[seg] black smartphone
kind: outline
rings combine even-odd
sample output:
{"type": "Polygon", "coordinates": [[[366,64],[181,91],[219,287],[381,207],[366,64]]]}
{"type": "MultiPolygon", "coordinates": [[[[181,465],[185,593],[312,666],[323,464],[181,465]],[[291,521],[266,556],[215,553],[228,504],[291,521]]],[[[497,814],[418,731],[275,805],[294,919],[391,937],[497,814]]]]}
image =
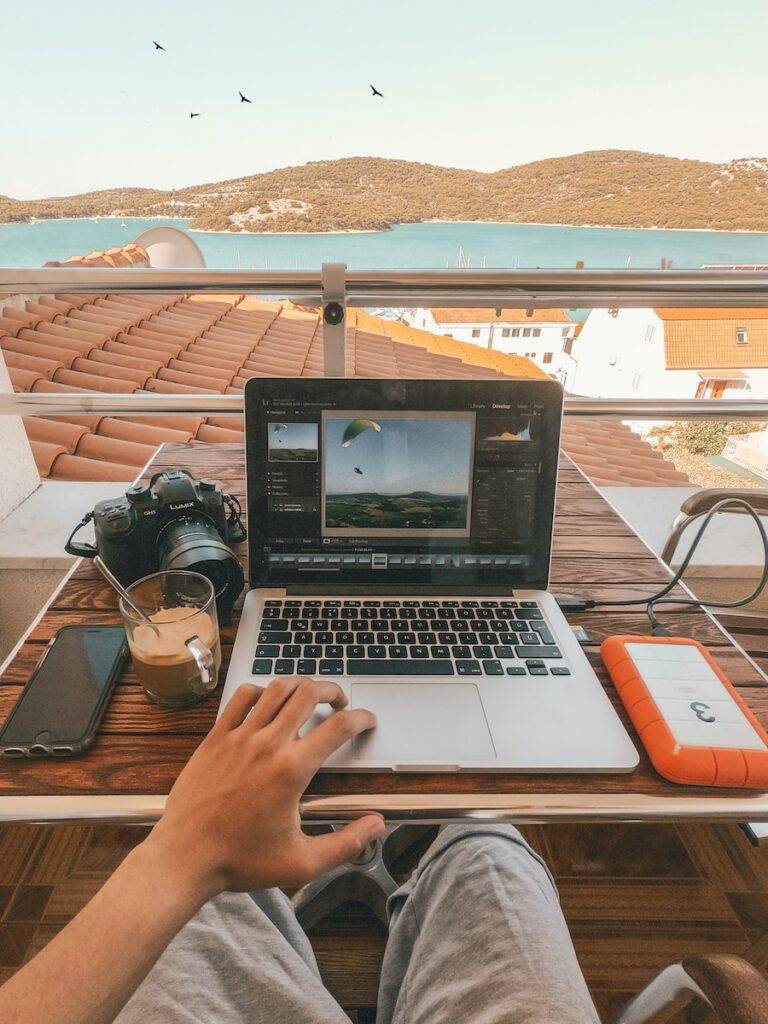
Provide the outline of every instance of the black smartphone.
{"type": "Polygon", "coordinates": [[[51,641],[0,732],[0,750],[5,757],[63,757],[81,753],[92,743],[114,685],[125,663],[128,651],[125,630],[121,627],[72,625],[61,628],[51,641]]]}

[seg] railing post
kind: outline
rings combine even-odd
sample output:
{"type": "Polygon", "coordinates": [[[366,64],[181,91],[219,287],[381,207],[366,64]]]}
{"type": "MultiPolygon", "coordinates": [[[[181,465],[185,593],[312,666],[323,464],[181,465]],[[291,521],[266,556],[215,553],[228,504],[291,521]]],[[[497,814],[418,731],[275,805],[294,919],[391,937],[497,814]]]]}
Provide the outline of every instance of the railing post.
{"type": "Polygon", "coordinates": [[[323,341],[324,351],[324,377],[346,377],[346,263],[323,263],[321,272],[323,341]]]}

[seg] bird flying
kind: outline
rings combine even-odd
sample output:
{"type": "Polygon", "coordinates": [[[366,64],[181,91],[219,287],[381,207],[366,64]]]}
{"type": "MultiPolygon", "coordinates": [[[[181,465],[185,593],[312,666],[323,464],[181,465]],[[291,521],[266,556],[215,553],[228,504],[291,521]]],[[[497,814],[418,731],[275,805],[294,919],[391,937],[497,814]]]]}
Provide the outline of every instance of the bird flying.
{"type": "Polygon", "coordinates": [[[248,98],[240,91],[239,92],[238,90],[241,103],[252,103],[252,101],[248,98]]]}
{"type": "Polygon", "coordinates": [[[200,113],[190,113],[190,119],[201,116],[200,113]]]}
{"type": "Polygon", "coordinates": [[[354,471],[356,474],[363,475],[363,470],[358,467],[354,467],[354,471]]]}
{"type": "Polygon", "coordinates": [[[378,90],[376,88],[374,85],[369,83],[370,87],[372,91],[372,96],[374,97],[378,96],[379,97],[384,98],[383,94],[378,90]]]}
{"type": "Polygon", "coordinates": [[[153,42],[155,49],[160,51],[167,52],[163,46],[156,41],[153,40],[153,42]]]}

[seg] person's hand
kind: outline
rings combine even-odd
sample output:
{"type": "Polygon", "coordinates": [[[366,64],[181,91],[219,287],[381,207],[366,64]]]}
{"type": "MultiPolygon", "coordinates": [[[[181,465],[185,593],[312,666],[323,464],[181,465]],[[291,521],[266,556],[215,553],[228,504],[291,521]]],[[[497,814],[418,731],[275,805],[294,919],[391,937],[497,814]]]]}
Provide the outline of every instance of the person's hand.
{"type": "Polygon", "coordinates": [[[164,814],[148,839],[166,860],[189,872],[209,897],[222,890],[248,891],[273,886],[298,886],[331,867],[355,858],[369,842],[384,833],[384,819],[372,813],[351,822],[342,830],[310,838],[300,830],[299,799],[314,773],[340,745],[377,724],[373,714],[365,710],[342,710],[348,701],[338,684],[298,677],[274,679],[266,689],[246,683],[235,692],[219,719],[181,773],[169,795],[164,814]],[[318,703],[329,703],[337,712],[301,739],[297,734],[314,712],[318,703]]]}

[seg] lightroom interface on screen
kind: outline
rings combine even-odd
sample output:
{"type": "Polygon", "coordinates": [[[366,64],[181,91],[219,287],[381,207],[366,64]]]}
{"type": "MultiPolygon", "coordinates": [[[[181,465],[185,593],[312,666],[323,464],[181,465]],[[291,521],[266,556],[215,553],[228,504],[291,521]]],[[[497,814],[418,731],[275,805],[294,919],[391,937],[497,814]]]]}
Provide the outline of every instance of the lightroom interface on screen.
{"type": "Polygon", "coordinates": [[[270,567],[292,569],[331,569],[411,571],[420,569],[523,568],[530,563],[540,469],[540,409],[533,405],[508,408],[478,407],[468,411],[374,411],[363,409],[289,409],[282,403],[267,410],[266,515],[262,531],[264,558],[270,567]]]}

